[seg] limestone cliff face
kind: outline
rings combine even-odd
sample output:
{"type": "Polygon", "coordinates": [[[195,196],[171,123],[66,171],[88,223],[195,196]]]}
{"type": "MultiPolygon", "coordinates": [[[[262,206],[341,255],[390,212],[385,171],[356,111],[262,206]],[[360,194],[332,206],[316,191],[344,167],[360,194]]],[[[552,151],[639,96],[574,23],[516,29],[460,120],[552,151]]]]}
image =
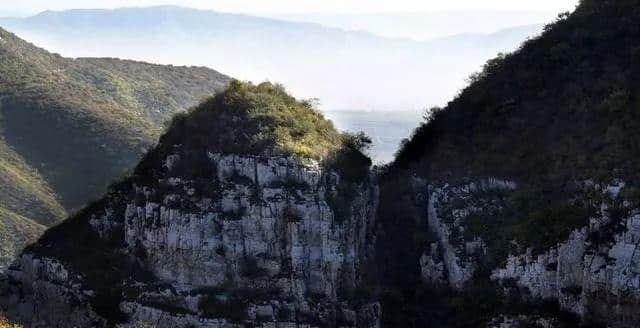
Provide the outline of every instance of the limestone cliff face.
{"type": "Polygon", "coordinates": [[[89,214],[89,227],[99,238],[119,247],[110,251],[127,261],[117,267],[127,279],[121,282],[116,293],[93,288],[101,283],[78,269],[78,261],[59,258],[37,248],[28,249],[8,271],[3,284],[3,307],[30,327],[108,326],[116,323],[125,327],[147,324],[154,327],[243,327],[247,326],[286,327],[322,326],[377,327],[381,311],[380,304],[356,297],[365,264],[370,260],[375,239],[374,226],[377,192],[373,179],[351,187],[356,195],[344,208],[338,208],[330,200],[341,183],[339,174],[324,169],[315,161],[296,158],[207,154],[205,171],[210,173],[196,179],[184,174],[184,168],[191,166],[178,151],[166,157],[163,166],[163,180],[146,184],[134,183],[124,197],[114,197],[89,214]]]}
{"type": "MultiPolygon", "coordinates": [[[[604,187],[587,181],[582,188],[593,190],[601,198],[591,199],[597,206],[597,210],[584,227],[573,230],[567,239],[556,244],[543,252],[534,253],[530,247],[520,252],[521,247],[512,244],[505,262],[491,270],[490,277],[505,296],[517,295],[525,301],[557,300],[562,308],[581,317],[605,322],[612,327],[634,327],[639,318],[637,311],[640,301],[640,255],[638,251],[640,240],[640,211],[619,194],[625,183],[619,182],[604,187]]],[[[474,219],[473,213],[488,213],[499,219],[501,204],[496,196],[497,191],[509,193],[518,190],[515,183],[492,179],[457,186],[429,186],[421,179],[414,182],[418,203],[422,205],[431,230],[436,234],[437,240],[427,247],[420,261],[423,278],[427,284],[449,286],[455,289],[464,289],[466,284],[473,284],[474,275],[487,256],[497,251],[488,247],[480,237],[468,231],[469,221],[474,219]]],[[[534,323],[547,327],[555,327],[553,319],[522,315],[496,318],[489,326],[496,327],[518,327],[522,324],[534,323]]]]}
{"type": "Polygon", "coordinates": [[[514,282],[531,297],[558,299],[562,307],[579,315],[600,318],[606,318],[606,322],[613,326],[631,327],[636,325],[640,316],[637,311],[640,301],[640,255],[637,250],[640,243],[640,212],[627,201],[620,199],[619,192],[625,184],[619,183],[602,190],[614,203],[617,199],[621,204],[617,205],[626,210],[621,217],[613,217],[611,209],[614,204],[603,202],[600,206],[599,213],[590,219],[589,226],[573,231],[569,238],[546,252],[535,256],[528,254],[510,255],[505,266],[494,271],[491,278],[504,282],[514,282]],[[594,236],[607,234],[606,240],[597,240],[594,236]]]}
{"type": "Polygon", "coordinates": [[[494,179],[489,179],[473,182],[460,186],[445,185],[440,187],[428,186],[425,181],[420,179],[415,179],[413,188],[417,194],[418,205],[423,209],[430,230],[434,232],[437,238],[423,255],[420,260],[422,275],[426,281],[437,284],[444,284],[456,289],[462,289],[467,282],[473,279],[477,264],[476,257],[485,255],[487,250],[482,240],[476,236],[465,236],[465,220],[473,213],[488,211],[498,206],[490,200],[473,196],[480,193],[505,190],[510,191],[516,188],[515,182],[494,179]]]}

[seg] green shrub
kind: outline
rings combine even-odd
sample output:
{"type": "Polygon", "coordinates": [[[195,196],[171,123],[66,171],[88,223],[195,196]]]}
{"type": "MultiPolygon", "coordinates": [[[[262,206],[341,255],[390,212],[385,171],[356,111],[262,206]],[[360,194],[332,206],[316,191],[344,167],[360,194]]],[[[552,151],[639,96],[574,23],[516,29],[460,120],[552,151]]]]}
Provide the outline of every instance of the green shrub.
{"type": "Polygon", "coordinates": [[[286,155],[293,154],[308,158],[323,159],[340,146],[342,137],[335,129],[330,121],[326,120],[322,115],[307,104],[299,101],[287,94],[283,87],[266,82],[258,85],[234,80],[225,91],[206,101],[186,115],[175,118],[160,141],[161,148],[171,147],[175,144],[182,144],[184,148],[207,149],[223,153],[271,155],[286,155]]]}

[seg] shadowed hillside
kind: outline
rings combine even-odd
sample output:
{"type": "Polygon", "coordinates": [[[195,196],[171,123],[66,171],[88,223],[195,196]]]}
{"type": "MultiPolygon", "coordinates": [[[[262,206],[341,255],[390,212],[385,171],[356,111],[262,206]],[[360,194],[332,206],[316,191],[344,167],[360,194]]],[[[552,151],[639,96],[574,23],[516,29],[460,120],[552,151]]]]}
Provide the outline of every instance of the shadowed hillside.
{"type": "Polygon", "coordinates": [[[382,278],[398,288],[386,298],[390,326],[421,326],[418,322],[433,320],[434,326],[453,327],[473,326],[495,319],[498,314],[561,318],[559,327],[579,326],[578,314],[584,324],[604,322],[615,327],[633,327],[637,306],[636,289],[630,281],[637,278],[637,260],[633,251],[616,253],[617,248],[634,250],[640,176],[640,123],[639,100],[640,8],[637,1],[592,1],[584,0],[573,14],[562,14],[556,23],[546,27],[543,35],[527,42],[516,52],[488,61],[483,70],[471,78],[471,84],[445,107],[432,109],[429,117],[402,146],[394,162],[389,166],[381,185],[381,220],[385,234],[379,246],[379,257],[385,265],[382,278]],[[430,281],[430,288],[416,289],[416,282],[430,281]],[[443,301],[426,305],[424,300],[437,298],[443,301]],[[536,261],[541,268],[538,272],[529,271],[536,261]],[[436,263],[444,265],[444,273],[437,273],[436,263]],[[455,290],[443,292],[442,283],[455,290]]]}
{"type": "Polygon", "coordinates": [[[130,61],[91,58],[69,59],[48,52],[20,39],[15,35],[0,29],[0,155],[0,207],[10,223],[24,217],[47,226],[57,222],[70,211],[101,195],[108,183],[124,174],[156,140],[163,128],[163,124],[174,114],[195,105],[202,99],[223,88],[230,80],[225,76],[207,68],[162,66],[130,61]]]}

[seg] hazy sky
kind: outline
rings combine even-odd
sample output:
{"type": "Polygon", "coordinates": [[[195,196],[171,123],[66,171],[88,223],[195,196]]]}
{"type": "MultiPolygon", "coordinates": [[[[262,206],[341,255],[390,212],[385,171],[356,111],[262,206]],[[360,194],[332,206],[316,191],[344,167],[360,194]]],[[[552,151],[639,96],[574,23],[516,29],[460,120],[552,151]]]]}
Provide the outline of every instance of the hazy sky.
{"type": "Polygon", "coordinates": [[[396,0],[392,1],[386,0],[54,0],[0,0],[0,13],[23,14],[31,14],[46,10],[60,10],[76,8],[107,8],[160,5],[176,5],[229,12],[254,13],[305,13],[312,12],[357,13],[404,12],[421,11],[460,10],[539,10],[560,12],[574,9],[579,0],[486,0],[482,1],[474,0],[396,0]]]}

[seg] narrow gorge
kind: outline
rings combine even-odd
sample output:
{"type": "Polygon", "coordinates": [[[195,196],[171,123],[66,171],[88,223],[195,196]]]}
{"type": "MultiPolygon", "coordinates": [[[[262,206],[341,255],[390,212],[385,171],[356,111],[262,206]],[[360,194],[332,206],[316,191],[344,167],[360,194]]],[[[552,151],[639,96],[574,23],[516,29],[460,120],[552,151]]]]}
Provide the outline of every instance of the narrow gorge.
{"type": "Polygon", "coordinates": [[[51,229],[21,254],[0,279],[0,305],[11,319],[30,327],[305,327],[492,327],[501,328],[638,327],[640,300],[640,111],[640,56],[640,6],[637,0],[583,0],[574,13],[561,15],[541,36],[528,41],[517,51],[489,61],[481,72],[471,77],[471,84],[444,108],[431,109],[424,123],[404,142],[393,163],[374,167],[365,152],[370,141],[364,134],[339,133],[313,106],[313,101],[298,101],[277,84],[230,81],[229,87],[188,112],[175,117],[155,148],[148,152],[130,176],[112,185],[105,196],[51,229]]]}

